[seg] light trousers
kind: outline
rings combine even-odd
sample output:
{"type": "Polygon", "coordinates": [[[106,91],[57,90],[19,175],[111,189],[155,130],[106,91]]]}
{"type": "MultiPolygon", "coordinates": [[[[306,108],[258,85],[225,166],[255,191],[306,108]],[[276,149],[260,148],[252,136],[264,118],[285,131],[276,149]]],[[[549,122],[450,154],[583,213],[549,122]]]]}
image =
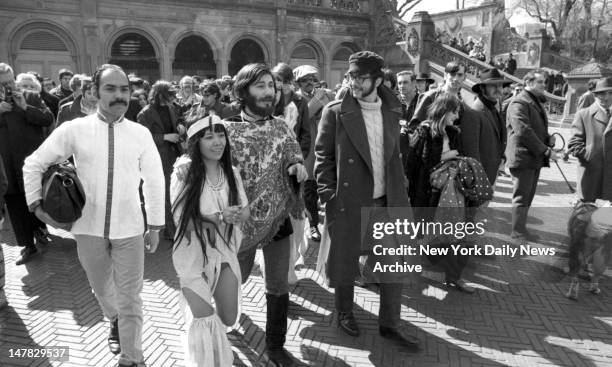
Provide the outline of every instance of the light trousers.
{"type": "Polygon", "coordinates": [[[110,321],[118,320],[121,351],[120,362],[126,364],[135,363],[140,364],[144,363],[142,347],[142,336],[143,318],[141,293],[143,285],[144,259],[144,239],[142,235],[123,239],[115,239],[111,240],[93,236],[83,235],[75,235],[79,260],[87,275],[90,284],[104,314],[110,321]]]}

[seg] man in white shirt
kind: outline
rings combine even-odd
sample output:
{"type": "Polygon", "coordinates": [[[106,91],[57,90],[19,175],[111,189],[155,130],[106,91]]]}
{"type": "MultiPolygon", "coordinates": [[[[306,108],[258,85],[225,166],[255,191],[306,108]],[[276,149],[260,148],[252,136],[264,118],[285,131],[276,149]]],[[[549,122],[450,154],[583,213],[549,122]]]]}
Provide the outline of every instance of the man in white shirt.
{"type": "Polygon", "coordinates": [[[41,208],[42,190],[41,183],[43,174],[50,166],[73,156],[77,171],[85,191],[86,201],[82,217],[72,224],[71,230],[77,242],[78,256],[105,316],[111,320],[111,331],[108,340],[110,351],[115,354],[121,353],[118,366],[144,366],[142,348],[142,301],[140,295],[143,283],[144,259],[144,249],[154,253],[159,241],[159,231],[164,225],[164,178],[161,161],[151,135],[146,127],[124,118],[130,97],[129,79],[119,66],[106,64],[101,66],[93,76],[94,92],[98,100],[97,113],[66,122],[56,129],[39,148],[27,158],[23,169],[27,204],[39,219],[54,227],[67,226],[56,222],[41,208]],[[143,189],[148,228],[143,238],[144,223],[139,196],[140,179],[144,180],[143,189]]]}

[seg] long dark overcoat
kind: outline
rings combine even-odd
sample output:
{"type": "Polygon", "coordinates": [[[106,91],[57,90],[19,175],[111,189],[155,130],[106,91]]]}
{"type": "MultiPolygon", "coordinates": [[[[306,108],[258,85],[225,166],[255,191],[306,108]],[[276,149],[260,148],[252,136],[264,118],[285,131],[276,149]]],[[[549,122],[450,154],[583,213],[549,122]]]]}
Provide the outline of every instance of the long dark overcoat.
{"type": "Polygon", "coordinates": [[[491,185],[495,183],[499,168],[505,152],[507,137],[507,131],[503,119],[496,117],[491,109],[484,105],[480,98],[476,98],[471,107],[466,109],[460,121],[461,134],[462,140],[462,155],[472,157],[479,161],[483,167],[491,185]]]}
{"type": "MultiPolygon", "coordinates": [[[[358,261],[362,249],[361,244],[361,207],[373,207],[373,194],[374,184],[372,163],[366,128],[359,102],[348,92],[342,100],[329,103],[323,110],[315,146],[316,163],[315,172],[321,201],[326,204],[326,216],[331,242],[328,260],[327,274],[332,288],[341,285],[352,285],[359,272],[358,261]]],[[[405,207],[409,206],[399,147],[399,122],[402,112],[401,102],[385,87],[379,87],[378,92],[382,102],[382,111],[384,130],[384,155],[387,207],[405,207]]]]}
{"type": "Polygon", "coordinates": [[[545,155],[550,139],[548,132],[548,121],[546,113],[541,104],[537,101],[535,96],[525,90],[512,99],[508,108],[506,116],[508,135],[506,151],[507,167],[515,169],[536,169],[549,166],[549,160],[545,155]]]}
{"type": "Polygon", "coordinates": [[[577,180],[578,184],[578,193],[581,199],[588,201],[593,201],[598,198],[612,201],[612,126],[609,122],[607,115],[597,102],[577,112],[572,125],[572,135],[568,145],[569,149],[579,160],[577,180]]]}
{"type": "Polygon", "coordinates": [[[38,93],[24,92],[24,96],[27,104],[26,111],[14,106],[12,111],[0,114],[0,154],[4,162],[8,185],[6,194],[16,194],[24,192],[23,175],[22,170],[25,158],[33,152],[41,145],[44,140],[44,132],[43,127],[47,127],[53,124],[54,120],[53,114],[47,107],[38,93]]]}
{"type": "MultiPolygon", "coordinates": [[[[170,132],[165,132],[163,123],[158,113],[153,105],[149,104],[142,109],[137,118],[137,122],[147,127],[151,133],[160,155],[165,176],[169,177],[172,172],[173,165],[180,153],[180,148],[178,144],[172,143],[164,140],[164,135],[170,132]]],[[[171,122],[173,129],[172,133],[176,133],[177,121],[176,111],[170,105],[169,111],[171,122]]]]}

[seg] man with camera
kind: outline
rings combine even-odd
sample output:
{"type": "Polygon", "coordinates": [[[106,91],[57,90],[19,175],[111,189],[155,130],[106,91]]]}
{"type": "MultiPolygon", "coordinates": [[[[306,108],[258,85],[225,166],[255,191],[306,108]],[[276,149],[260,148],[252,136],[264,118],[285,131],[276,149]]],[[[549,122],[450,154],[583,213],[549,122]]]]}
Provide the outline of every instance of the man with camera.
{"type": "Polygon", "coordinates": [[[50,126],[54,120],[52,113],[46,106],[38,93],[23,91],[16,86],[12,69],[7,63],[0,63],[0,153],[5,167],[8,184],[7,190],[4,196],[12,225],[18,245],[23,247],[20,256],[15,263],[19,265],[29,262],[37,253],[34,241],[34,234],[36,229],[45,226],[28,209],[24,192],[22,169],[25,158],[40,146],[44,139],[44,127],[50,126]]]}

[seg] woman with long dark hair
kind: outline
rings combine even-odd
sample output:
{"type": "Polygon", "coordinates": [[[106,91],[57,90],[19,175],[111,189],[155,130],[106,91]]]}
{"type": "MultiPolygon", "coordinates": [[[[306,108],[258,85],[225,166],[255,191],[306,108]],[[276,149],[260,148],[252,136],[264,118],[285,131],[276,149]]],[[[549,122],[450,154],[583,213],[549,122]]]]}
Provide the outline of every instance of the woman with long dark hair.
{"type": "Polygon", "coordinates": [[[448,93],[441,93],[434,101],[428,109],[428,119],[419,125],[410,140],[405,166],[405,172],[410,183],[408,193],[412,206],[418,208],[437,207],[439,196],[432,192],[430,181],[430,173],[432,168],[442,161],[457,157],[461,142],[459,129],[453,125],[458,116],[460,102],[456,96],[448,93]]]}
{"type": "Polygon", "coordinates": [[[219,117],[210,115],[191,125],[188,131],[188,155],[191,160],[184,180],[177,179],[177,171],[173,172],[171,188],[172,209],[177,228],[173,257],[173,262],[179,278],[183,297],[187,304],[184,310],[187,340],[186,366],[232,366],[233,356],[224,328],[234,324],[238,313],[241,274],[237,256],[242,236],[240,226],[250,216],[248,202],[238,170],[231,165],[231,152],[227,132],[219,117]],[[215,307],[211,302],[214,297],[215,307]]]}
{"type": "MultiPolygon", "coordinates": [[[[428,109],[428,119],[422,122],[417,128],[415,134],[411,139],[406,161],[405,169],[406,175],[410,183],[408,193],[416,220],[434,221],[435,212],[440,200],[440,192],[432,189],[430,175],[433,168],[441,162],[456,158],[462,149],[460,131],[458,127],[454,126],[454,122],[458,117],[460,102],[455,95],[448,93],[440,93],[428,109]]],[[[441,262],[444,269],[447,284],[467,293],[474,293],[474,288],[468,285],[461,277],[463,270],[467,264],[468,256],[450,254],[446,256],[427,256],[432,263],[441,262]]],[[[442,210],[452,211],[451,207],[442,210]]]]}

